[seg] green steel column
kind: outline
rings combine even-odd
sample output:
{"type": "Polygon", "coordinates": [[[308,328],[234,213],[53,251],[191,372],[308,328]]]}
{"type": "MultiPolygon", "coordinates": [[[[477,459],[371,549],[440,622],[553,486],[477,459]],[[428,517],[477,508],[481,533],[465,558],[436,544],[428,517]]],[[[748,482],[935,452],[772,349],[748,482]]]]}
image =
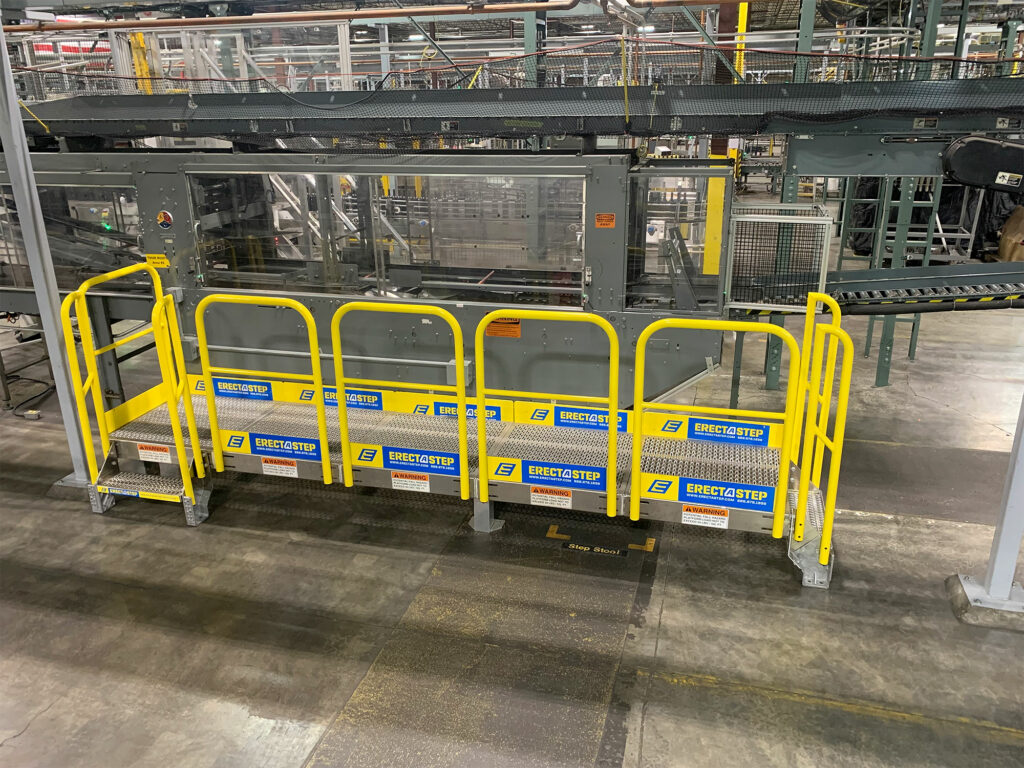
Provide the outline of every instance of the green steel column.
{"type": "MultiPolygon", "coordinates": [[[[765,365],[765,390],[780,390],[780,375],[782,367],[782,342],[776,337],[771,335],[766,346],[765,365]]],[[[769,316],[769,322],[784,329],[785,314],[774,314],[769,316]]]]}
{"type": "MultiPolygon", "coordinates": [[[[813,48],[813,35],[817,4],[816,0],[801,0],[799,20],[799,27],[797,49],[798,54],[810,53],[813,48]]],[[[807,57],[798,55],[794,68],[793,81],[799,83],[807,81],[808,63],[807,57]]]]}
{"type": "MultiPolygon", "coordinates": [[[[919,53],[920,58],[929,58],[934,56],[939,20],[942,13],[942,0],[929,0],[926,12],[919,53]]],[[[923,80],[931,79],[932,65],[931,61],[921,61],[918,65],[914,79],[923,80]]]]}
{"type": "MultiPolygon", "coordinates": [[[[1020,20],[1006,20],[1003,25],[1002,35],[1000,47],[1001,51],[1001,57],[1005,59],[1010,59],[1014,57],[1014,52],[1019,29],[1022,23],[1020,20]]],[[[1006,76],[1014,74],[1014,63],[1006,63],[1001,65],[1000,70],[1001,75],[1006,76]]]]}
{"type": "Polygon", "coordinates": [[[966,50],[966,29],[968,21],[970,4],[971,0],[961,0],[961,4],[958,16],[958,28],[954,56],[958,61],[954,62],[952,74],[953,79],[959,79],[962,75],[963,64],[959,60],[963,58],[966,50]]]}
{"type": "Polygon", "coordinates": [[[531,12],[523,15],[524,23],[524,66],[527,87],[544,87],[546,78],[546,67],[542,56],[534,55],[543,52],[547,26],[545,12],[531,12]]]}

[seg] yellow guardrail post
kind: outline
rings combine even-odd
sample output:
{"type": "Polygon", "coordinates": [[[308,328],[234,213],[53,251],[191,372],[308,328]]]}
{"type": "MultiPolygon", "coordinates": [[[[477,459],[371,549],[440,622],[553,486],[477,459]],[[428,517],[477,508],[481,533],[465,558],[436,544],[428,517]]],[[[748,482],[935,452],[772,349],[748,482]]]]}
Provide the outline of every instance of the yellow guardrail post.
{"type": "MultiPolygon", "coordinates": [[[[798,378],[800,366],[800,353],[796,341],[790,333],[781,327],[754,322],[709,319],[665,318],[648,325],[637,340],[634,380],[633,437],[631,471],[630,520],[639,520],[643,434],[642,429],[643,414],[647,404],[643,397],[646,355],[646,345],[653,334],[665,329],[681,329],[764,333],[778,337],[789,348],[790,358],[785,409],[781,414],[783,422],[783,433],[779,451],[779,475],[776,492],[773,522],[773,538],[781,538],[784,529],[792,446],[792,434],[796,427],[795,421],[797,406],[798,378]]],[[[657,403],[655,409],[736,417],[779,419],[780,412],[747,410],[677,404],[657,403]]]]}
{"type": "Polygon", "coordinates": [[[205,477],[205,467],[202,459],[201,448],[191,395],[188,389],[188,381],[181,341],[180,329],[174,302],[171,296],[164,297],[166,311],[165,316],[168,329],[167,335],[169,340],[177,377],[174,390],[176,401],[180,399],[184,403],[184,407],[190,443],[193,447],[193,454],[195,461],[197,477],[201,478],[205,477]]]}
{"type": "MultiPolygon", "coordinates": [[[[342,471],[344,483],[347,487],[353,486],[352,460],[347,417],[347,397],[345,391],[346,382],[374,386],[396,386],[415,389],[427,389],[454,393],[457,401],[457,415],[460,470],[460,495],[463,500],[470,499],[470,488],[468,462],[468,444],[464,358],[464,341],[461,328],[453,315],[442,308],[430,305],[394,303],[350,302],[339,307],[332,319],[331,328],[342,454],[342,471]],[[439,317],[447,323],[453,336],[456,385],[429,385],[387,380],[348,378],[344,376],[340,328],[341,321],[348,313],[357,311],[420,315],[439,317]]],[[[486,410],[477,410],[478,421],[486,422],[486,410]]]]}
{"type": "Polygon", "coordinates": [[[62,302],[61,313],[62,325],[69,356],[69,363],[74,381],[76,401],[83,433],[83,440],[92,481],[97,482],[98,471],[88,414],[86,392],[91,393],[104,457],[110,451],[109,433],[104,416],[106,412],[96,361],[99,355],[150,333],[155,333],[154,328],[139,332],[98,350],[95,346],[87,302],[87,292],[96,286],[140,272],[145,272],[151,279],[155,303],[160,304],[163,294],[161,279],[156,269],[147,263],[137,263],[86,280],[62,302]],[[87,375],[83,381],[79,365],[71,315],[71,307],[74,307],[81,339],[82,353],[87,375]]]}
{"type": "MultiPolygon", "coordinates": [[[[796,428],[793,435],[794,441],[792,451],[794,456],[800,455],[800,445],[803,410],[809,385],[808,379],[810,363],[815,336],[814,331],[818,305],[822,304],[829,309],[831,315],[830,326],[839,327],[841,320],[841,310],[837,301],[829,295],[817,292],[810,292],[808,296],[803,335],[801,343],[801,364],[799,382],[800,388],[798,392],[798,410],[796,416],[796,428]]],[[[834,366],[835,358],[833,354],[831,360],[830,371],[834,366]]],[[[829,388],[831,392],[831,382],[829,388]]]]}
{"type": "MultiPolygon", "coordinates": [[[[196,499],[191,478],[178,412],[177,378],[169,340],[168,311],[173,312],[173,297],[167,295],[154,305],[151,315],[151,320],[161,373],[163,396],[168,408],[168,413],[175,445],[176,456],[182,479],[184,493],[195,503],[196,499]]],[[[197,465],[202,461],[197,457],[197,465]]]]}
{"type": "Polygon", "coordinates": [[[605,318],[589,313],[511,308],[493,311],[484,316],[478,325],[475,334],[477,421],[478,438],[479,498],[480,502],[487,502],[489,474],[486,443],[486,419],[479,418],[480,414],[486,414],[486,394],[518,397],[556,399],[578,402],[606,403],[608,410],[608,458],[606,472],[607,513],[609,517],[616,517],[617,475],[618,387],[619,345],[617,333],[613,327],[605,318]],[[554,394],[516,390],[490,389],[485,386],[484,351],[483,347],[485,331],[491,322],[499,319],[542,320],[560,322],[581,322],[595,325],[604,330],[609,340],[609,393],[607,397],[554,394]]]}
{"type": "Polygon", "coordinates": [[[224,460],[217,417],[213,373],[231,375],[277,377],[312,382],[317,412],[318,434],[321,447],[321,460],[324,484],[332,484],[332,473],[326,424],[326,417],[318,338],[315,321],[310,310],[294,299],[262,296],[248,296],[228,294],[212,294],[202,299],[196,309],[197,344],[199,349],[211,435],[215,471],[224,471],[224,460]],[[311,374],[286,374],[248,369],[237,369],[210,365],[205,322],[205,312],[211,304],[222,304],[287,308],[297,312],[305,322],[310,350],[311,374]]]}
{"type": "Polygon", "coordinates": [[[831,549],[831,541],[841,462],[852,369],[853,345],[849,335],[837,325],[823,324],[816,327],[811,364],[810,398],[806,421],[806,435],[803,447],[796,516],[794,524],[794,540],[802,541],[812,472],[820,479],[821,464],[819,456],[827,446],[831,452],[830,471],[823,503],[823,523],[819,548],[819,563],[828,565],[831,549]],[[834,366],[839,343],[844,348],[837,401],[834,434],[831,439],[826,435],[830,414],[832,381],[834,376],[834,366]],[[830,352],[824,376],[828,398],[824,397],[822,389],[824,349],[827,336],[832,338],[829,342],[830,352]]]}

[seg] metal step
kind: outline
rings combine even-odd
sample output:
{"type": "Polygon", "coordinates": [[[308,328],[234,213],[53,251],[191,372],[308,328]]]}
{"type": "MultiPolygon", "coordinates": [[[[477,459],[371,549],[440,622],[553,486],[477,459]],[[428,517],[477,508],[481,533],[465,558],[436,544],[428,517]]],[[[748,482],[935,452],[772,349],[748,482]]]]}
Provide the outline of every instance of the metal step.
{"type": "MultiPolygon", "coordinates": [[[[773,487],[779,476],[779,452],[771,448],[656,437],[646,437],[641,462],[642,472],[773,487]]],[[[603,430],[492,421],[486,422],[488,456],[555,463],[604,467],[607,455],[607,433],[603,430]]],[[[450,417],[355,409],[348,409],[349,437],[352,443],[391,446],[425,451],[458,452],[457,420],[450,417]]],[[[223,430],[279,435],[316,441],[318,437],[313,405],[216,398],[219,426],[223,430]]],[[[160,406],[111,434],[114,440],[171,445],[173,441],[166,406],[160,406]]],[[[629,492],[632,434],[619,432],[617,439],[617,484],[621,492],[629,492]]],[[[193,402],[200,442],[204,450],[212,449],[205,397],[194,397],[193,402]]],[[[337,411],[328,407],[327,426],[329,450],[335,462],[340,461],[341,449],[337,411]]],[[[478,475],[477,420],[467,418],[469,472],[478,475]]],[[[180,417],[184,425],[183,408],[180,417]]]]}
{"type": "Polygon", "coordinates": [[[98,488],[105,488],[115,495],[132,496],[147,493],[174,496],[181,498],[185,492],[180,478],[166,475],[153,475],[131,472],[116,472],[99,478],[96,484],[98,488]]]}

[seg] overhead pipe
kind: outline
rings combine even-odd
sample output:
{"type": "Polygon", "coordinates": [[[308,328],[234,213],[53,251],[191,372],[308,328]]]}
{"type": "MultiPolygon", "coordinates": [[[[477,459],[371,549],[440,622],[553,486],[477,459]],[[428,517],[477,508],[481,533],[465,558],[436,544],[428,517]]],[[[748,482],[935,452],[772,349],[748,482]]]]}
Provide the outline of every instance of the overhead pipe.
{"type": "Polygon", "coordinates": [[[68,22],[42,22],[2,26],[5,33],[29,33],[96,30],[138,30],[224,27],[235,26],[262,26],[288,24],[319,23],[417,16],[512,14],[533,12],[573,10],[582,0],[551,0],[551,2],[512,2],[508,3],[389,7],[353,10],[307,11],[253,14],[248,16],[100,20],[68,22]]]}
{"type": "MultiPolygon", "coordinates": [[[[242,16],[101,20],[66,22],[43,22],[3,25],[4,33],[28,33],[103,30],[136,30],[175,29],[316,23],[422,16],[513,14],[536,12],[568,11],[577,7],[582,0],[551,0],[547,2],[469,3],[461,5],[437,5],[402,7],[386,7],[369,9],[265,13],[242,16]]],[[[640,8],[675,6],[707,6],[709,0],[625,0],[631,7],[640,8]]],[[[717,4],[737,4],[745,0],[721,0],[717,4]]]]}

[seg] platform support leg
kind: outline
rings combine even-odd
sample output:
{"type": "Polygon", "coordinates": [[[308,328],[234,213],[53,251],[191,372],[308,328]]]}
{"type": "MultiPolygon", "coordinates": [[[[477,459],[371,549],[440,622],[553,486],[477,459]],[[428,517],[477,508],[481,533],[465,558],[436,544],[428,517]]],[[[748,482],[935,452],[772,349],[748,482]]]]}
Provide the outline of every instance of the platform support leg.
{"type": "Polygon", "coordinates": [[[194,527],[205,521],[209,515],[208,504],[210,496],[210,490],[206,489],[196,489],[196,501],[195,505],[188,497],[182,499],[185,514],[186,524],[189,526],[194,527]]]}
{"type": "Polygon", "coordinates": [[[478,499],[473,499],[474,511],[472,521],[472,527],[474,531],[484,533],[491,533],[501,529],[504,525],[504,521],[495,519],[493,512],[493,501],[482,502],[478,499]]]}
{"type": "Polygon", "coordinates": [[[111,494],[102,494],[97,490],[95,486],[90,484],[88,487],[88,493],[90,505],[93,512],[97,514],[103,514],[115,505],[116,497],[111,494]]]}
{"type": "MultiPolygon", "coordinates": [[[[783,345],[781,340],[774,336],[769,336],[766,348],[765,367],[765,390],[780,390],[780,375],[781,374],[783,345]]],[[[769,322],[784,329],[785,315],[771,315],[769,322]]]]}
{"type": "Polygon", "coordinates": [[[741,381],[741,375],[743,351],[745,333],[737,333],[734,346],[732,375],[731,380],[731,387],[729,408],[734,409],[738,408],[739,392],[741,381]]]}

